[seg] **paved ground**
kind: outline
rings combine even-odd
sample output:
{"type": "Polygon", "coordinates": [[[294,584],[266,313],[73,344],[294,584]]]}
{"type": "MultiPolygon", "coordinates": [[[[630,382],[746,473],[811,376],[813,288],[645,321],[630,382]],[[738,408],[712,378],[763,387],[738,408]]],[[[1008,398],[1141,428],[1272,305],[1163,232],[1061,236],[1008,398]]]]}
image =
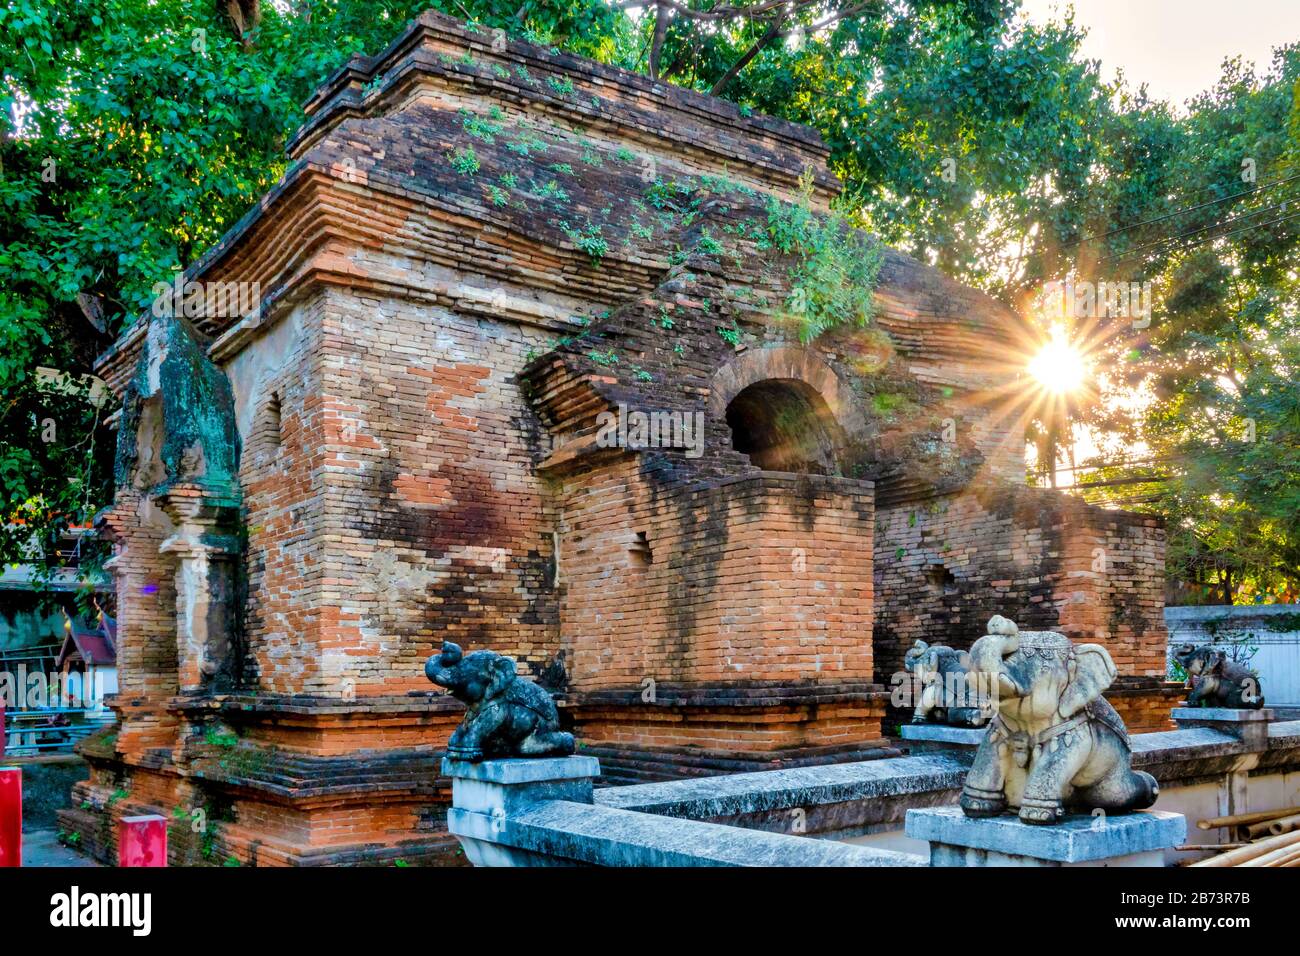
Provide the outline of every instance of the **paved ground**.
{"type": "Polygon", "coordinates": [[[56,830],[38,830],[23,832],[22,867],[94,867],[100,865],[88,857],[58,843],[56,830]]]}

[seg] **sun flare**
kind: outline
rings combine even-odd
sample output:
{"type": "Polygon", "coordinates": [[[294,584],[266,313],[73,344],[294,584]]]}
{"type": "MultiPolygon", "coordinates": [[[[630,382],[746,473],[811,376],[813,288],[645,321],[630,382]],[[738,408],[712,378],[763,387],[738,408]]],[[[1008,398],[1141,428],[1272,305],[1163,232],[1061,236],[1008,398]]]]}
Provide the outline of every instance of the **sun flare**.
{"type": "Polygon", "coordinates": [[[1081,351],[1068,341],[1062,329],[1058,326],[1053,328],[1051,337],[1029,364],[1028,369],[1045,390],[1058,394],[1074,392],[1082,386],[1088,374],[1087,364],[1081,351]]]}

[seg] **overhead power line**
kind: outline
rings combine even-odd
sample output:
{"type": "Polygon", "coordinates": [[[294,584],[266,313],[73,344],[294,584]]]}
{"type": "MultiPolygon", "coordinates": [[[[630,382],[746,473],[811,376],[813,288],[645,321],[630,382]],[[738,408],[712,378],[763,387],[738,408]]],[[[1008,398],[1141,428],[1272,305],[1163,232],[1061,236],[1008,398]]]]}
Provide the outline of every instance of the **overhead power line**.
{"type": "Polygon", "coordinates": [[[1248,219],[1270,210],[1282,208],[1300,198],[1300,194],[1293,194],[1278,202],[1259,207],[1249,212],[1188,231],[1163,238],[1120,253],[1115,253],[1100,257],[1097,262],[1123,260],[1144,249],[1152,248],[1218,228],[1248,219]]]}
{"type": "MultiPolygon", "coordinates": [[[[1288,215],[1279,217],[1265,222],[1256,223],[1238,228],[1225,233],[1221,233],[1205,237],[1204,239],[1180,247],[1177,251],[1187,251],[1202,245],[1255,229],[1267,227],[1300,218],[1300,211],[1288,215]]],[[[1119,262],[1132,258],[1139,258],[1134,256],[1127,256],[1115,261],[1119,262]]]]}
{"type": "Polygon", "coordinates": [[[1088,236],[1062,243],[1063,248],[1105,238],[1153,224],[1179,217],[1198,210],[1248,196],[1295,181],[1300,180],[1300,173],[1282,179],[1256,185],[1248,190],[1202,203],[1182,209],[1176,210],[1158,217],[1115,228],[1104,233],[1088,236]]]}

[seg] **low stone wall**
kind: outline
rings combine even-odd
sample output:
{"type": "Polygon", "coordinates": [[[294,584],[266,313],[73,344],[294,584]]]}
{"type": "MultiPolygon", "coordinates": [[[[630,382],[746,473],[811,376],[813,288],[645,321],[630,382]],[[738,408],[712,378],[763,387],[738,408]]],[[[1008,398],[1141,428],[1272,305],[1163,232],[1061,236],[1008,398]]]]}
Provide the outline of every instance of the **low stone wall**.
{"type": "MultiPolygon", "coordinates": [[[[456,782],[449,827],[464,843],[469,840],[483,852],[466,852],[479,865],[553,865],[557,863],[608,865],[923,865],[926,845],[903,834],[907,810],[956,804],[973,752],[957,749],[904,757],[592,790],[588,779],[582,792],[561,797],[498,794],[490,800],[464,789],[457,773],[482,773],[462,764],[443,766],[456,782]],[[869,855],[844,853],[846,847],[869,855]]],[[[1300,797],[1300,720],[1245,725],[1188,718],[1179,730],[1133,735],[1133,766],[1152,773],[1162,785],[1157,810],[1184,814],[1188,821],[1294,804],[1300,797]]],[[[1211,844],[1225,838],[1225,831],[1188,828],[1188,842],[1211,844]]],[[[1168,850],[1163,857],[1167,865],[1196,856],[1195,852],[1168,850]]],[[[536,761],[502,761],[497,764],[540,764],[536,761]]]]}
{"type": "Polygon", "coordinates": [[[444,772],[454,779],[454,806],[448,817],[449,830],[458,836],[474,865],[511,866],[599,865],[609,866],[921,866],[924,860],[915,856],[832,841],[812,841],[784,835],[630,810],[593,802],[592,778],[599,772],[596,760],[585,757],[499,760],[478,764],[444,760],[444,772]]]}

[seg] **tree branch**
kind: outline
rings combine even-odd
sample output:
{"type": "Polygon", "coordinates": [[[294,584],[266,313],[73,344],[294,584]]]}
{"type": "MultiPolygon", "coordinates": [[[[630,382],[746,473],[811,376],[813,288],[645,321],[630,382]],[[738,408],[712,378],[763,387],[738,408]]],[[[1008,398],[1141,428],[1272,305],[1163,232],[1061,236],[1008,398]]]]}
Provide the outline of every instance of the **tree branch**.
{"type": "Polygon", "coordinates": [[[242,44],[245,49],[251,49],[253,45],[253,33],[260,24],[261,16],[260,0],[217,0],[218,11],[226,17],[236,37],[242,44]]]}
{"type": "MultiPolygon", "coordinates": [[[[744,16],[755,16],[776,8],[786,6],[789,0],[770,0],[750,5],[735,5],[718,7],[708,10],[695,10],[683,5],[675,0],[662,0],[653,4],[657,8],[669,8],[681,16],[698,21],[713,21],[731,19],[744,16]]],[[[648,6],[646,0],[625,0],[614,5],[614,9],[621,10],[648,6]]]]}
{"type": "Polygon", "coordinates": [[[659,62],[669,23],[670,14],[667,3],[657,3],[656,8],[656,17],[652,44],[649,62],[649,75],[652,80],[659,80],[659,62]]]}
{"type": "Polygon", "coordinates": [[[714,85],[710,91],[710,95],[719,96],[721,92],[766,46],[781,33],[781,28],[785,21],[783,15],[774,18],[763,36],[735,63],[728,70],[714,85]]]}

